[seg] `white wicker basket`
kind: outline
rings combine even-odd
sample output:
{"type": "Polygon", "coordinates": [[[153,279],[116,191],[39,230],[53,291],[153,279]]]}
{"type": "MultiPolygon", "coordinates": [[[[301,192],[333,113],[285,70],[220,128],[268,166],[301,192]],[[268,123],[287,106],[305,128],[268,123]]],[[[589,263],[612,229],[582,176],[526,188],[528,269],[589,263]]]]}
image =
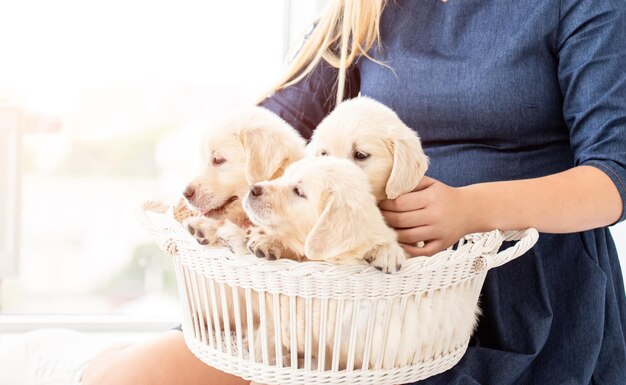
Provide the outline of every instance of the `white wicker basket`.
{"type": "Polygon", "coordinates": [[[244,378],[267,384],[399,384],[417,381],[445,371],[457,363],[465,352],[473,327],[474,311],[487,271],[523,254],[536,243],[539,234],[533,229],[516,232],[495,231],[468,235],[455,246],[432,257],[410,259],[397,274],[384,274],[370,267],[358,266],[338,266],[321,262],[267,261],[251,256],[236,256],[226,249],[210,249],[202,246],[169,215],[141,212],[139,216],[143,224],[156,238],[161,248],[173,257],[183,309],[183,330],[186,342],[193,353],[208,365],[244,378]],[[459,315],[441,313],[435,304],[461,297],[473,303],[472,308],[459,315]],[[420,330],[420,324],[452,325],[450,318],[458,316],[471,320],[461,327],[420,330]],[[505,250],[498,252],[503,241],[519,241],[505,250]]]}

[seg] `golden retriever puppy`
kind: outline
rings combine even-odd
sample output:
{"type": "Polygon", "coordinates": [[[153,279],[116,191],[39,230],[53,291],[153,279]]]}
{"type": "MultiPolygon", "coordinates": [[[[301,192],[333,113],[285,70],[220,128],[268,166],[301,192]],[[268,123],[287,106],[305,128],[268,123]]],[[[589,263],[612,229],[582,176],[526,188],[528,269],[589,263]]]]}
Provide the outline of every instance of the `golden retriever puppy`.
{"type": "Polygon", "coordinates": [[[209,128],[203,147],[204,166],[201,173],[189,183],[183,194],[193,208],[202,214],[188,220],[184,224],[200,244],[211,246],[223,246],[224,238],[236,254],[246,254],[247,252],[240,228],[249,226],[249,222],[241,205],[241,201],[251,185],[259,181],[272,179],[282,174],[287,165],[303,157],[305,142],[291,126],[272,112],[260,107],[253,107],[233,112],[209,128]]]}
{"type": "MultiPolygon", "coordinates": [[[[395,272],[406,257],[397,242],[395,232],[385,225],[365,173],[350,161],[329,156],[303,159],[289,166],[281,178],[254,184],[244,200],[244,208],[253,222],[264,226],[282,239],[284,247],[305,255],[308,259],[343,264],[370,264],[385,272],[395,272]]],[[[358,306],[346,305],[341,312],[337,301],[329,300],[326,306],[326,336],[322,339],[320,320],[323,306],[320,300],[311,301],[312,326],[310,339],[314,356],[319,359],[318,352],[324,352],[326,369],[334,360],[340,369],[345,369],[350,361],[350,325],[356,327],[352,361],[355,369],[365,365],[371,368],[390,368],[396,365],[405,365],[442,353],[449,341],[467,342],[473,328],[477,310],[473,290],[457,285],[445,298],[438,290],[421,297],[410,296],[403,300],[360,301],[358,306]],[[374,324],[370,351],[365,355],[367,324],[371,318],[374,324]],[[334,345],[338,323],[342,325],[339,345],[334,345]]],[[[307,338],[305,300],[297,297],[294,315],[286,296],[279,296],[278,311],[270,300],[266,301],[268,321],[266,325],[267,345],[274,347],[274,338],[278,339],[285,358],[295,353],[300,360],[303,355],[307,338]],[[280,336],[276,336],[274,314],[279,314],[280,336]],[[292,335],[290,328],[292,316],[295,316],[296,329],[292,335]],[[291,351],[292,338],[296,339],[295,344],[297,351],[291,351]]],[[[255,342],[257,352],[261,351],[258,332],[255,342]]],[[[275,359],[272,348],[269,355],[275,359]]]]}
{"type": "Polygon", "coordinates": [[[333,157],[321,157],[319,158],[305,158],[290,165],[283,176],[273,180],[261,182],[252,186],[244,201],[244,208],[252,222],[271,231],[276,238],[282,240],[282,246],[311,260],[324,261],[339,264],[369,263],[385,272],[395,272],[406,258],[396,240],[396,233],[387,226],[377,206],[366,176],[363,171],[347,160],[333,157]]]}
{"type": "MultiPolygon", "coordinates": [[[[329,155],[351,160],[361,168],[367,175],[377,202],[387,199],[394,199],[400,195],[412,191],[424,175],[428,167],[428,159],[422,148],[420,139],[416,132],[404,124],[390,108],[372,99],[365,97],[359,97],[341,103],[331,114],[324,119],[316,129],[310,142],[305,149],[308,156],[320,156],[329,155]]],[[[259,256],[268,256],[272,259],[289,257],[298,260],[303,259],[302,255],[286,252],[282,247],[282,237],[273,234],[265,229],[262,234],[253,231],[248,240],[248,246],[259,256]]]]}
{"type": "MultiPolygon", "coordinates": [[[[351,160],[366,173],[377,201],[396,198],[413,190],[427,171],[428,159],[423,150],[418,134],[401,121],[395,112],[383,104],[366,97],[358,97],[342,103],[320,123],[306,149],[307,156],[335,156],[351,160]]],[[[360,323],[370,317],[392,312],[388,329],[387,344],[378,344],[372,358],[384,353],[382,361],[384,367],[409,364],[415,357],[422,359],[442,353],[442,344],[449,340],[466,342],[473,330],[479,309],[471,291],[461,286],[450,290],[445,299],[440,292],[436,291],[421,299],[411,298],[407,300],[404,320],[397,316],[401,303],[396,299],[390,307],[382,302],[374,307],[361,304],[360,309],[365,312],[358,316],[360,323]],[[414,346],[404,343],[402,339],[409,341],[422,341],[423,351],[416,352],[414,346]]],[[[382,341],[382,333],[387,332],[377,319],[374,341],[382,341]]],[[[357,338],[357,351],[361,351],[364,338],[357,338]]],[[[362,357],[355,356],[355,365],[360,366],[362,357]]],[[[342,356],[347,353],[346,347],[342,347],[342,356]]],[[[375,365],[373,360],[369,365],[375,365]]]]}
{"type": "MultiPolygon", "coordinates": [[[[201,215],[186,220],[183,224],[200,244],[212,247],[228,247],[236,255],[248,254],[246,243],[246,228],[250,225],[241,203],[250,186],[259,181],[270,179],[280,176],[288,165],[304,156],[305,142],[291,126],[272,112],[260,107],[252,107],[233,112],[210,127],[203,145],[204,166],[201,173],[189,183],[183,194],[194,210],[199,211],[201,215]]],[[[216,306],[219,323],[214,326],[217,334],[228,325],[232,331],[235,327],[235,318],[231,288],[226,286],[226,312],[223,311],[222,297],[218,296],[216,306]]],[[[210,309],[199,303],[194,315],[202,319],[205,327],[210,316],[210,309]]],[[[238,289],[237,294],[242,304],[245,298],[243,289],[238,289]]],[[[256,304],[253,303],[253,318],[258,319],[256,304]]],[[[246,315],[242,315],[243,324],[246,325],[246,315]]]]}
{"type": "Polygon", "coordinates": [[[358,97],[342,103],[320,123],[316,129],[306,150],[307,156],[322,156],[329,155],[349,159],[359,166],[367,174],[377,201],[396,198],[400,195],[412,191],[424,175],[428,167],[428,159],[423,150],[418,134],[402,122],[395,112],[386,106],[372,99],[365,97],[358,97]]]}
{"type": "MultiPolygon", "coordinates": [[[[405,254],[397,242],[395,232],[387,226],[377,206],[366,175],[355,165],[349,161],[333,157],[304,158],[289,166],[282,177],[253,185],[244,200],[244,208],[252,222],[272,232],[275,237],[282,240],[281,247],[315,261],[325,261],[338,264],[370,264],[384,272],[396,272],[405,259],[405,254]]],[[[289,298],[280,295],[279,309],[282,347],[290,349],[289,298]]],[[[304,336],[305,330],[303,300],[297,299],[297,352],[291,353],[301,355],[304,351],[304,336]]],[[[328,311],[329,317],[327,339],[323,348],[330,353],[331,342],[337,303],[330,300],[328,311]]],[[[274,304],[267,300],[268,315],[267,336],[274,339],[274,304]]],[[[320,303],[314,303],[313,318],[319,326],[320,303]]],[[[319,330],[314,328],[312,339],[313,346],[319,347],[319,330]]],[[[257,352],[262,351],[258,333],[255,342],[257,352]]],[[[275,358],[272,350],[271,359],[275,358]]]]}

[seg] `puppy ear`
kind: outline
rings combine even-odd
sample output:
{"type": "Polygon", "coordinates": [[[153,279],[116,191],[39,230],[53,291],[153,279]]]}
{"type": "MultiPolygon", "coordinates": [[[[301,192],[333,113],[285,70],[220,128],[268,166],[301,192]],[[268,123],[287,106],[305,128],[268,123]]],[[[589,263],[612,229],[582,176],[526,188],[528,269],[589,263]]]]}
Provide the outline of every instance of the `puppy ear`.
{"type": "Polygon", "coordinates": [[[257,128],[241,131],[241,139],[246,155],[245,173],[247,181],[249,185],[265,180],[270,180],[281,168],[285,167],[289,156],[287,148],[290,144],[283,141],[285,139],[272,130],[265,128],[257,128]]]}
{"type": "Polygon", "coordinates": [[[423,151],[419,137],[411,134],[400,138],[395,138],[389,142],[393,155],[393,166],[389,178],[387,182],[385,191],[388,199],[395,199],[400,195],[411,191],[415,188],[426,172],[428,165],[428,158],[423,151]]]}
{"type": "Polygon", "coordinates": [[[341,200],[339,194],[330,192],[323,198],[322,205],[323,209],[321,214],[317,221],[305,240],[304,251],[305,256],[312,260],[321,260],[336,256],[354,249],[365,242],[367,235],[362,227],[368,222],[365,213],[358,205],[351,205],[346,202],[341,200]]]}

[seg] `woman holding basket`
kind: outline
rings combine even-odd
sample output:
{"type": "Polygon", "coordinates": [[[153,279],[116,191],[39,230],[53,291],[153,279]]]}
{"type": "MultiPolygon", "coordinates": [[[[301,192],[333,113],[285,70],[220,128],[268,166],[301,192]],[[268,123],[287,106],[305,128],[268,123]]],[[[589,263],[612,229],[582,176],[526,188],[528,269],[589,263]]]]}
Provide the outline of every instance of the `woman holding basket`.
{"type": "MultiPolygon", "coordinates": [[[[427,174],[415,191],[379,205],[389,225],[396,227],[401,242],[410,254],[431,255],[448,247],[465,234],[495,229],[508,230],[536,227],[542,234],[537,245],[521,258],[488,273],[481,297],[482,316],[464,358],[451,370],[420,382],[424,384],[623,384],[626,378],[626,297],[617,253],[608,226],[626,218],[626,1],[618,0],[439,1],[334,0],[300,49],[283,80],[261,105],[273,110],[308,138],[318,123],[341,101],[362,94],[388,105],[409,126],[418,131],[431,164],[427,174]],[[425,248],[413,246],[423,240],[425,248]]],[[[185,349],[182,333],[174,330],[159,340],[106,353],[95,359],[83,376],[83,384],[237,384],[246,382],[206,366],[185,349]]]]}

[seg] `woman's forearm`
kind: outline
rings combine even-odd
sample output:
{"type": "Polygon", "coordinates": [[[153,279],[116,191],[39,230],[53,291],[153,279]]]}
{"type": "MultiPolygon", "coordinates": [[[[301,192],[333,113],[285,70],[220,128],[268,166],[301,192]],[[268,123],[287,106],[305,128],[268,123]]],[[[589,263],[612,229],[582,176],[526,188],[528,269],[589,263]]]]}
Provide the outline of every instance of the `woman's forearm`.
{"type": "Polygon", "coordinates": [[[579,166],[563,172],[535,179],[485,183],[463,187],[469,208],[472,212],[473,226],[472,232],[487,231],[496,228],[502,230],[513,230],[533,227],[541,232],[552,233],[567,233],[587,230],[612,224],[621,217],[623,205],[619,192],[609,177],[599,169],[589,166],[579,166]]]}

